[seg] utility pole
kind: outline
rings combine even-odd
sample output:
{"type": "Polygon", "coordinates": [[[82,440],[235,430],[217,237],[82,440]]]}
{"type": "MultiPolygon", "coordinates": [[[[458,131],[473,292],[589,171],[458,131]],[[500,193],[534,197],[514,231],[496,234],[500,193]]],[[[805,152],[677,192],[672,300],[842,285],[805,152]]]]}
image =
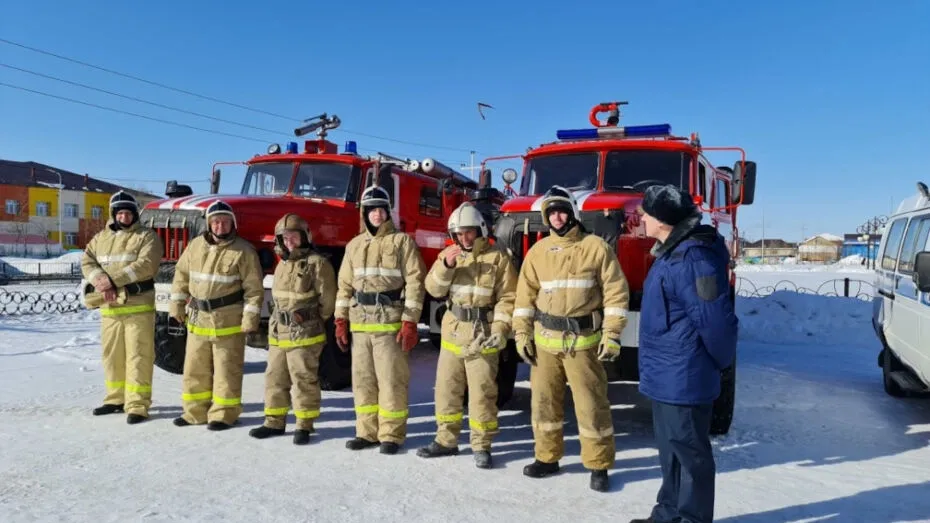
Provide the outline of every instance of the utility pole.
{"type": "Polygon", "coordinates": [[[469,171],[469,174],[472,179],[475,179],[474,172],[479,169],[480,169],[480,165],[478,166],[475,165],[476,151],[472,150],[470,153],[470,165],[466,165],[465,163],[460,163],[460,169],[469,171]]]}
{"type": "Polygon", "coordinates": [[[762,246],[761,244],[762,252],[762,264],[766,264],[765,245],[765,209],[763,205],[762,210],[762,246]]]}
{"type": "Polygon", "coordinates": [[[62,214],[63,203],[62,202],[63,187],[62,174],[56,170],[47,168],[46,170],[54,174],[57,174],[59,179],[58,190],[58,230],[59,244],[62,251],[64,251],[63,244],[62,214]]]}

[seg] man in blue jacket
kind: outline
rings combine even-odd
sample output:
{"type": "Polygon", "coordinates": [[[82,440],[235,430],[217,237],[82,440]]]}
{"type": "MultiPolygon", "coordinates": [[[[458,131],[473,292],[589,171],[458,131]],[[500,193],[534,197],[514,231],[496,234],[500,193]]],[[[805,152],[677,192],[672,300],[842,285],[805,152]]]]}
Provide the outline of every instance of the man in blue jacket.
{"type": "Polygon", "coordinates": [[[735,362],[738,323],[731,299],[727,272],[730,258],[726,243],[713,227],[701,224],[701,215],[689,194],[672,185],[649,187],[645,192],[641,213],[646,235],[657,240],[652,252],[656,259],[646,278],[641,310],[639,342],[640,392],[653,401],[653,421],[663,479],[652,514],[646,519],[635,519],[630,523],[701,523],[713,521],[716,468],[710,440],[710,429],[713,402],[720,394],[721,371],[735,362]]]}

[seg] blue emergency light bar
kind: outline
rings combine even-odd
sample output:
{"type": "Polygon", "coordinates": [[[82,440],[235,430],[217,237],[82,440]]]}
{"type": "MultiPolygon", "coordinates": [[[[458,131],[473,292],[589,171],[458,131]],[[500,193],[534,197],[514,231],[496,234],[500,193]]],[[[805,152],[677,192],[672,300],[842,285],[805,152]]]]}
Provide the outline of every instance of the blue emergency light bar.
{"type": "Polygon", "coordinates": [[[624,127],[605,127],[582,129],[557,130],[557,138],[560,140],[579,140],[605,138],[637,138],[667,136],[671,135],[671,124],[657,124],[653,125],[628,126],[624,127]]]}
{"type": "Polygon", "coordinates": [[[289,142],[287,145],[287,153],[290,154],[297,154],[298,152],[298,146],[297,142],[289,142]]]}

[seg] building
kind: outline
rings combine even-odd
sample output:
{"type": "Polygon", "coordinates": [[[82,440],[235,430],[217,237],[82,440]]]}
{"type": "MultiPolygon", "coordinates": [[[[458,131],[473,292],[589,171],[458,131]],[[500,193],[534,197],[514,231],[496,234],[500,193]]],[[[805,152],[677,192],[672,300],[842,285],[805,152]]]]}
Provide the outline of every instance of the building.
{"type": "Polygon", "coordinates": [[[787,258],[793,258],[797,256],[798,252],[798,248],[796,244],[790,243],[780,239],[765,239],[747,243],[741,248],[742,258],[746,261],[752,263],[780,263],[787,258]]]}
{"type": "Polygon", "coordinates": [[[136,197],[141,206],[160,197],[93,178],[86,174],[78,174],[35,162],[23,162],[0,160],[0,200],[3,204],[0,214],[0,232],[16,237],[14,244],[31,245],[42,243],[41,239],[50,239],[55,244],[61,243],[64,248],[83,248],[93,235],[102,229],[108,219],[108,206],[111,195],[123,189],[136,197]]]}
{"type": "Polygon", "coordinates": [[[828,263],[834,263],[839,261],[842,252],[843,244],[843,238],[829,234],[820,234],[803,241],[798,247],[798,262],[828,263]]]}
{"type": "Polygon", "coordinates": [[[870,234],[867,241],[862,234],[853,234],[849,233],[844,235],[841,258],[845,258],[851,256],[860,256],[865,259],[874,260],[882,237],[880,234],[870,234]]]}

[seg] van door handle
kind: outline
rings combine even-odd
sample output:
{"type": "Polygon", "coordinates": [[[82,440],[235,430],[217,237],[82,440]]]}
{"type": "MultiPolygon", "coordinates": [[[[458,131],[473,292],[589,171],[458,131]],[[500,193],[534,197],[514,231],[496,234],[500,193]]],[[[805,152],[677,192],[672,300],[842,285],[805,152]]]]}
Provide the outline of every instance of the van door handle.
{"type": "Polygon", "coordinates": [[[887,298],[892,301],[895,300],[895,295],[882,289],[878,289],[878,294],[887,298]]]}

